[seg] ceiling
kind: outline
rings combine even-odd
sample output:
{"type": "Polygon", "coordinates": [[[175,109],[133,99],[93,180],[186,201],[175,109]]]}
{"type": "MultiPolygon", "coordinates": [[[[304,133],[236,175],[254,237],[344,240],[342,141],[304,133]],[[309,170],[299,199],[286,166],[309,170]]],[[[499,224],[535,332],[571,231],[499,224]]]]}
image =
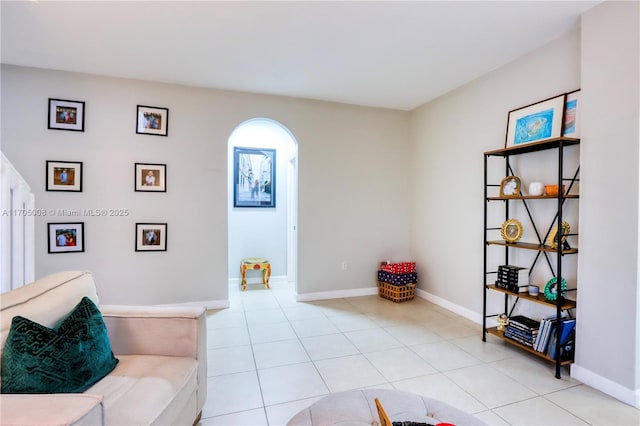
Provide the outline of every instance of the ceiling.
{"type": "Polygon", "coordinates": [[[233,1],[141,1],[107,2],[2,1],[0,6],[1,24],[1,63],[241,91],[297,97],[403,110],[410,110],[509,62],[547,43],[579,25],[579,15],[601,1],[371,1],[233,1]]]}

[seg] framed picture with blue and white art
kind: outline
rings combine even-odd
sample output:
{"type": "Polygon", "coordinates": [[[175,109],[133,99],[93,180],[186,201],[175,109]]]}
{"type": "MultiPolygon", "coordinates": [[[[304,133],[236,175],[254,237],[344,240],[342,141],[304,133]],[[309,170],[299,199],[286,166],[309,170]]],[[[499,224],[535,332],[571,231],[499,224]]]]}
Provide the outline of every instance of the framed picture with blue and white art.
{"type": "Polygon", "coordinates": [[[566,95],[563,94],[558,96],[544,100],[540,102],[510,111],[508,115],[507,132],[505,148],[527,145],[559,137],[562,135],[563,125],[563,119],[566,95]]]}
{"type": "Polygon", "coordinates": [[[276,150],[264,148],[252,148],[234,147],[234,207],[250,207],[275,208],[276,204],[275,197],[275,178],[276,164],[275,160],[276,150]]]}

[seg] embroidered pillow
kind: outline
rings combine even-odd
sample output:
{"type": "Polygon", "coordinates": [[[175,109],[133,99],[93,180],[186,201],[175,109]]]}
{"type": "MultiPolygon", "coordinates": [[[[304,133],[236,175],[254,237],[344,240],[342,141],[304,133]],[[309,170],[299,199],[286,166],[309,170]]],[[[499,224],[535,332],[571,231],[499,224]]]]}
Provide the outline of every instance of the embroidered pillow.
{"type": "Polygon", "coordinates": [[[2,379],[1,393],[77,393],[82,392],[105,376],[114,369],[118,362],[112,352],[105,323],[98,308],[88,297],[84,297],[75,308],[52,329],[20,316],[14,316],[1,359],[2,379]]]}

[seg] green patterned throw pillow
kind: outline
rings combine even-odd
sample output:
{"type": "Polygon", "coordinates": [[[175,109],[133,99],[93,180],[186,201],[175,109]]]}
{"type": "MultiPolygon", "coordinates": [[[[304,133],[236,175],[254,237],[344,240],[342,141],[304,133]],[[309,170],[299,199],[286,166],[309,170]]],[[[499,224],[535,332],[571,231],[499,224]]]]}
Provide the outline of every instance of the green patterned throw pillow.
{"type": "Polygon", "coordinates": [[[112,371],[118,362],[112,352],[105,323],[98,308],[88,297],[84,297],[75,308],[52,329],[20,316],[14,316],[1,359],[2,379],[1,393],[75,393],[82,392],[112,371]]]}

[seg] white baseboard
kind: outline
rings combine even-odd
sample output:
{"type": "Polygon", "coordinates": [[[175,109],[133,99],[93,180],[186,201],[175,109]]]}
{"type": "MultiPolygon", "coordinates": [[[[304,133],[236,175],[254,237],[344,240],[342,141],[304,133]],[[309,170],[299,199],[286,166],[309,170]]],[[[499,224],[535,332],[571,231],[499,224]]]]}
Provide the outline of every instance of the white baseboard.
{"type": "Polygon", "coordinates": [[[416,287],[416,294],[417,296],[433,303],[450,311],[481,325],[482,323],[482,314],[475,312],[464,307],[453,303],[447,300],[420,289],[416,287]]]}
{"type": "Polygon", "coordinates": [[[296,301],[301,302],[330,299],[354,297],[372,295],[378,295],[378,287],[367,287],[369,288],[352,289],[310,293],[300,294],[296,294],[296,301]]]}
{"type": "MultiPolygon", "coordinates": [[[[288,282],[288,276],[272,276],[268,279],[270,284],[284,284],[288,282]]],[[[262,276],[256,276],[254,277],[247,277],[247,284],[262,284],[262,276]]],[[[240,278],[229,278],[229,286],[239,286],[241,281],[240,278]]]]}
{"type": "Polygon", "coordinates": [[[636,408],[640,408],[640,389],[632,390],[599,375],[577,364],[572,364],[570,369],[572,377],[589,386],[605,393],[623,402],[636,408]]]}

